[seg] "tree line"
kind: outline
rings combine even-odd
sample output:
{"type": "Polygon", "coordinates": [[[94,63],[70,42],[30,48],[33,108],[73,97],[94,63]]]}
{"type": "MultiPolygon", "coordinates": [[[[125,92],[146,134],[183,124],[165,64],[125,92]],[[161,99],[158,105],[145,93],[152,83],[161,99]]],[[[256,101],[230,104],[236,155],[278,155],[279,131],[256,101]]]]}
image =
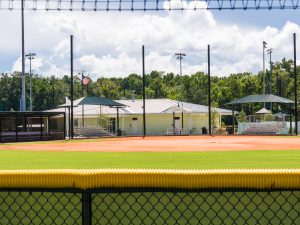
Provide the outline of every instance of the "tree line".
{"type": "MultiPolygon", "coordinates": [[[[181,76],[173,73],[166,73],[162,71],[153,71],[145,76],[146,86],[145,90],[146,98],[165,98],[199,104],[208,105],[208,75],[202,72],[198,72],[194,74],[181,76]]],[[[81,80],[81,75],[74,76],[74,100],[83,96],[100,96],[112,99],[121,99],[142,98],[142,76],[137,74],[131,74],[124,78],[109,78],[102,76],[93,81],[92,78],[87,85],[83,86],[81,80]]],[[[225,104],[231,101],[248,95],[259,94],[263,94],[263,73],[254,74],[245,72],[243,73],[231,74],[225,77],[211,76],[211,92],[212,106],[225,108],[225,104]]],[[[56,108],[65,102],[65,97],[70,97],[70,76],[66,75],[60,78],[54,75],[49,77],[34,75],[32,77],[32,99],[34,111],[39,111],[56,108]]],[[[273,63],[272,76],[268,70],[265,72],[266,93],[271,93],[289,99],[294,100],[294,90],[293,61],[284,59],[280,62],[273,63]]],[[[21,75],[18,71],[11,74],[2,73],[0,79],[0,109],[3,111],[18,111],[20,107],[21,87],[21,75]]],[[[259,104],[250,104],[246,105],[238,106],[234,110],[239,110],[243,109],[246,113],[251,113],[259,109],[263,106],[259,104]]],[[[28,109],[29,107],[29,75],[26,73],[26,103],[28,109]]],[[[283,111],[287,110],[285,106],[275,105],[273,111],[283,111]]],[[[300,67],[297,67],[299,83],[299,71],[300,67]]],[[[298,84],[298,94],[300,89],[298,84]]]]}

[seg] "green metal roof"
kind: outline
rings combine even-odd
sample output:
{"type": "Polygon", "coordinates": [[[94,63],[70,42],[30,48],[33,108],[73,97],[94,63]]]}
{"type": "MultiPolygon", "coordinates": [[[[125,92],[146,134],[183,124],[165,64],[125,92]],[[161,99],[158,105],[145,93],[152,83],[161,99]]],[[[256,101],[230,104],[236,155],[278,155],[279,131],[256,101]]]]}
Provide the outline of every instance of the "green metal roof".
{"type": "Polygon", "coordinates": [[[43,111],[27,111],[23,112],[17,111],[1,111],[0,113],[0,117],[14,116],[18,116],[35,117],[40,117],[38,116],[49,117],[63,114],[66,112],[53,111],[49,112],[43,111]]]}
{"type": "Polygon", "coordinates": [[[268,102],[276,103],[293,104],[294,102],[294,101],[271,94],[266,94],[268,95],[251,95],[235,100],[225,104],[226,105],[244,104],[249,103],[265,103],[263,102],[270,103],[268,102]]]}
{"type": "MultiPolygon", "coordinates": [[[[112,107],[119,108],[126,107],[126,105],[120,103],[113,100],[101,97],[85,97],[78,99],[74,101],[73,102],[74,107],[75,107],[79,105],[99,105],[112,107]]],[[[71,103],[69,102],[60,106],[61,107],[66,107],[71,106],[71,103]]]]}

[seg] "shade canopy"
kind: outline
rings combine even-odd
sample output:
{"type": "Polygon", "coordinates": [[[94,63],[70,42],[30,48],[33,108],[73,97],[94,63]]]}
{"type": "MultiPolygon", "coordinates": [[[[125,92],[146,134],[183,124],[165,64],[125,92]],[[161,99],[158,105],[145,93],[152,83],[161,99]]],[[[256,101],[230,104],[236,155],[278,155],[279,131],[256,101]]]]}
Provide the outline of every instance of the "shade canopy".
{"type": "MultiPolygon", "coordinates": [[[[113,100],[101,97],[85,97],[78,99],[74,101],[73,102],[74,107],[75,107],[79,105],[99,105],[112,107],[119,108],[123,108],[127,106],[125,105],[120,103],[113,100]]],[[[70,101],[62,105],[59,106],[61,107],[67,107],[71,106],[71,102],[70,101]]]]}
{"type": "Polygon", "coordinates": [[[251,95],[235,100],[225,104],[226,105],[244,104],[249,103],[282,103],[287,104],[291,104],[295,103],[291,100],[274,95],[270,94],[266,94],[268,95],[251,95]]]}
{"type": "Polygon", "coordinates": [[[257,114],[271,114],[271,111],[264,108],[260,109],[260,110],[255,113],[257,114]]]}

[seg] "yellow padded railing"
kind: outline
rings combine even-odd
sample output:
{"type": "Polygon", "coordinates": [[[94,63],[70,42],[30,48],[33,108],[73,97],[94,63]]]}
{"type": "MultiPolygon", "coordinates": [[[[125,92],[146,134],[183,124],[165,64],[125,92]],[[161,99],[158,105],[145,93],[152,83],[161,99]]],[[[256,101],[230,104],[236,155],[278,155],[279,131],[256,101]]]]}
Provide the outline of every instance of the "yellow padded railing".
{"type": "Polygon", "coordinates": [[[267,189],[276,188],[281,189],[296,188],[300,188],[300,169],[269,169],[239,170],[171,170],[149,169],[102,169],[88,170],[64,169],[62,170],[4,170],[0,171],[0,188],[77,188],[81,189],[104,188],[167,188],[190,189],[225,188],[244,188],[267,189]]]}

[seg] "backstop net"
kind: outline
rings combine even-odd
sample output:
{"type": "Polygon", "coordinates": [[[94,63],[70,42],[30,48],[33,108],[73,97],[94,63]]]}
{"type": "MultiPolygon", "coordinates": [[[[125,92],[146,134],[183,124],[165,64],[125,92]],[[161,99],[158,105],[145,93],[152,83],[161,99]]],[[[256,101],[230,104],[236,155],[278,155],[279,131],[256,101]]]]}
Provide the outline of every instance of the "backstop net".
{"type": "Polygon", "coordinates": [[[21,2],[24,2],[23,9],[35,10],[76,11],[138,11],[161,10],[204,10],[202,9],[216,10],[231,9],[229,10],[243,9],[241,10],[254,9],[256,10],[261,9],[299,9],[299,0],[224,0],[0,0],[0,9],[8,10],[21,9],[21,2]]]}

